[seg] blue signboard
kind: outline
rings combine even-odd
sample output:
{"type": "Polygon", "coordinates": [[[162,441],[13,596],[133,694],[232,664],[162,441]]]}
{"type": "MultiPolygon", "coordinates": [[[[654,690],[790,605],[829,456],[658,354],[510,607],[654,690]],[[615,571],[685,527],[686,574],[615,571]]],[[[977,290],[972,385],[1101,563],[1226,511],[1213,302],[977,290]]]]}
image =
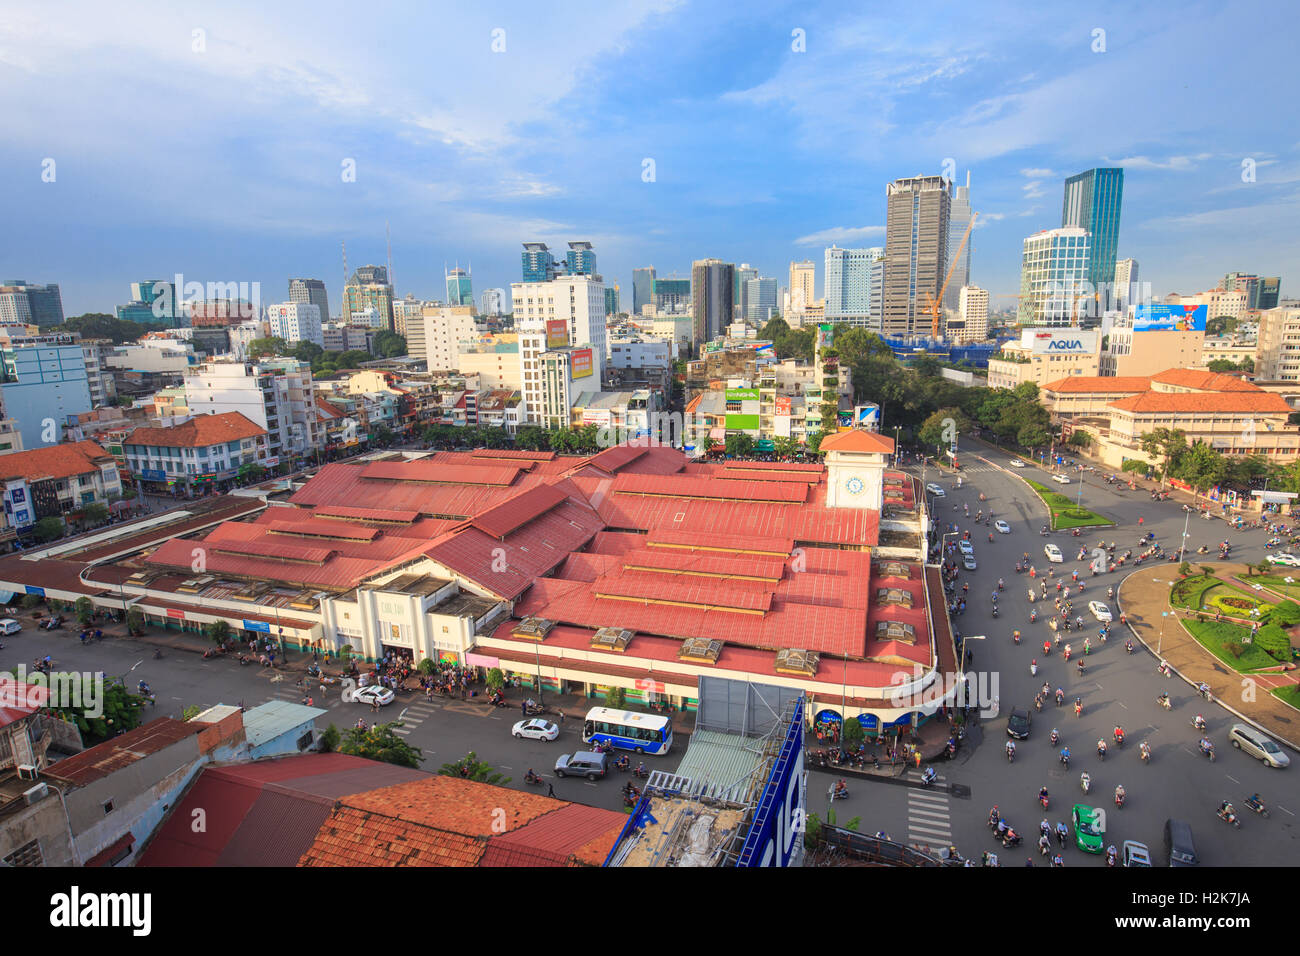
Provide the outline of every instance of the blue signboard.
{"type": "Polygon", "coordinates": [[[143,479],[149,481],[166,481],[166,474],[163,470],[147,469],[142,469],[140,474],[143,479]]]}
{"type": "Polygon", "coordinates": [[[24,587],[27,594],[35,595],[41,597],[45,597],[45,590],[40,587],[29,585],[24,587]]]}
{"type": "Polygon", "coordinates": [[[784,867],[789,865],[796,848],[804,838],[806,814],[803,780],[804,770],[804,701],[802,697],[795,709],[779,755],[774,763],[737,862],[737,867],[784,867]]]}
{"type": "Polygon", "coordinates": [[[1208,314],[1208,305],[1189,306],[1148,303],[1135,306],[1134,331],[1205,331],[1208,314]]]}
{"type": "Polygon", "coordinates": [[[256,621],[243,620],[243,629],[247,631],[255,631],[269,634],[271,629],[269,623],[256,621]]]}

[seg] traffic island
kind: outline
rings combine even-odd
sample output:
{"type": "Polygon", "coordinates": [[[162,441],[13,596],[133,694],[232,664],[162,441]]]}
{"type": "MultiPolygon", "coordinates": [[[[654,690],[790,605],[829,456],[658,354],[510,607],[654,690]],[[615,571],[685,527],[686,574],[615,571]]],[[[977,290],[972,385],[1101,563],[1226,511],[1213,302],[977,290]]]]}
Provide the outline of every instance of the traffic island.
{"type": "Polygon", "coordinates": [[[1067,530],[1075,528],[1093,528],[1114,526],[1116,522],[1104,516],[1081,507],[1067,497],[1055,492],[1040,484],[1027,478],[1022,478],[1034,491],[1047,506],[1051,519],[1051,530],[1067,530]]]}

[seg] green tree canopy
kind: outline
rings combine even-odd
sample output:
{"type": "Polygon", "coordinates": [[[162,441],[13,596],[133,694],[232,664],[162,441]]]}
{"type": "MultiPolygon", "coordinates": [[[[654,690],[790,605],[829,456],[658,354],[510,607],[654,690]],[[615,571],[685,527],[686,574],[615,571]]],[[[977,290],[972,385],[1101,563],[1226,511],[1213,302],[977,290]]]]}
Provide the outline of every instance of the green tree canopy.
{"type": "Polygon", "coordinates": [[[401,721],[373,725],[363,730],[355,727],[342,731],[342,740],[338,747],[338,752],[413,768],[418,767],[423,755],[421,750],[406,743],[394,730],[404,725],[401,721]]]}
{"type": "Polygon", "coordinates": [[[453,762],[443,764],[438,773],[445,776],[458,777],[484,783],[503,785],[510,782],[511,778],[505,777],[500,773],[495,771],[490,765],[480,760],[474,751],[469,751],[465,756],[453,762]]]}

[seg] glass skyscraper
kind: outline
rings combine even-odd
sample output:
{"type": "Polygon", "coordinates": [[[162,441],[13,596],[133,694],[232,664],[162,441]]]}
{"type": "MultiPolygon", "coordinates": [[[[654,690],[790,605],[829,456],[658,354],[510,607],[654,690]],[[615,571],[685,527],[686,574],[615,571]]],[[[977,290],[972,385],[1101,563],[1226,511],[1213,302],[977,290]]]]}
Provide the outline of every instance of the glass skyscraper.
{"type": "Polygon", "coordinates": [[[869,319],[878,319],[881,297],[879,280],[883,267],[884,249],[880,247],[845,249],[833,246],[825,250],[824,289],[826,319],[845,317],[849,324],[873,327],[869,319]]]}
{"type": "Polygon", "coordinates": [[[1114,279],[1123,189],[1123,168],[1095,168],[1065,179],[1061,227],[1080,227],[1089,233],[1090,255],[1087,278],[1096,293],[1108,290],[1114,279]]]}
{"type": "Polygon", "coordinates": [[[656,277],[656,271],[654,267],[646,267],[633,270],[633,315],[640,316],[644,307],[652,303],[652,284],[656,277]]]}
{"type": "Polygon", "coordinates": [[[474,306],[474,301],[472,290],[471,274],[468,270],[457,267],[446,273],[447,301],[448,306],[474,306]]]}

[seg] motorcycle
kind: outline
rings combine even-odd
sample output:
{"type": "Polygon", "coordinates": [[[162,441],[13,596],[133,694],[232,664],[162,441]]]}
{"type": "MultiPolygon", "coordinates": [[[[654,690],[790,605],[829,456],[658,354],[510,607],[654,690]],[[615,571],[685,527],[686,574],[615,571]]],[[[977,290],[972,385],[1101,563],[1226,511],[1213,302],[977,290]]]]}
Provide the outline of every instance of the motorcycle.
{"type": "MultiPolygon", "coordinates": [[[[632,770],[633,775],[639,778],[644,779],[648,778],[650,772],[643,766],[639,766],[632,770]]],[[[847,796],[847,791],[845,791],[845,796],[847,796]]]]}
{"type": "Polygon", "coordinates": [[[1198,744],[1198,748],[1200,753],[1207,756],[1210,762],[1215,762],[1215,752],[1212,744],[1207,747],[1202,744],[1198,744]]]}
{"type": "Polygon", "coordinates": [[[1172,710],[1172,704],[1170,699],[1167,695],[1163,695],[1156,698],[1157,704],[1167,710],[1172,710]]]}
{"type": "Polygon", "coordinates": [[[1007,833],[1003,838],[1002,843],[1003,847],[1007,849],[1020,846],[1022,843],[1022,839],[1021,835],[1009,829],[1007,833]]]}
{"type": "Polygon", "coordinates": [[[538,785],[543,784],[543,777],[534,773],[526,773],[524,777],[525,782],[529,784],[538,785]]]}
{"type": "Polygon", "coordinates": [[[1254,800],[1248,797],[1245,801],[1246,807],[1266,819],[1269,815],[1268,811],[1261,801],[1254,800]]]}
{"type": "Polygon", "coordinates": [[[1149,763],[1151,755],[1150,747],[1143,745],[1140,756],[1142,761],[1145,763],[1149,763]]]}
{"type": "Polygon", "coordinates": [[[849,792],[846,787],[841,789],[832,789],[831,794],[831,800],[847,799],[849,796],[849,792]]]}
{"type": "Polygon", "coordinates": [[[1240,823],[1238,818],[1230,804],[1228,808],[1221,807],[1217,812],[1217,816],[1237,829],[1240,829],[1240,823]]]}
{"type": "Polygon", "coordinates": [[[1058,742],[1060,738],[1059,732],[1054,729],[1051,734],[1050,739],[1051,744],[1054,748],[1058,742]]]}
{"type": "Polygon", "coordinates": [[[1114,795],[1114,801],[1117,809],[1122,808],[1124,804],[1126,796],[1125,792],[1117,789],[1114,795]]]}
{"type": "Polygon", "coordinates": [[[932,766],[924,772],[921,779],[921,784],[924,786],[930,786],[937,780],[937,772],[932,766]]]}
{"type": "Polygon", "coordinates": [[[1090,792],[1091,778],[1089,774],[1086,771],[1081,774],[1080,781],[1081,789],[1085,794],[1090,792]]]}

